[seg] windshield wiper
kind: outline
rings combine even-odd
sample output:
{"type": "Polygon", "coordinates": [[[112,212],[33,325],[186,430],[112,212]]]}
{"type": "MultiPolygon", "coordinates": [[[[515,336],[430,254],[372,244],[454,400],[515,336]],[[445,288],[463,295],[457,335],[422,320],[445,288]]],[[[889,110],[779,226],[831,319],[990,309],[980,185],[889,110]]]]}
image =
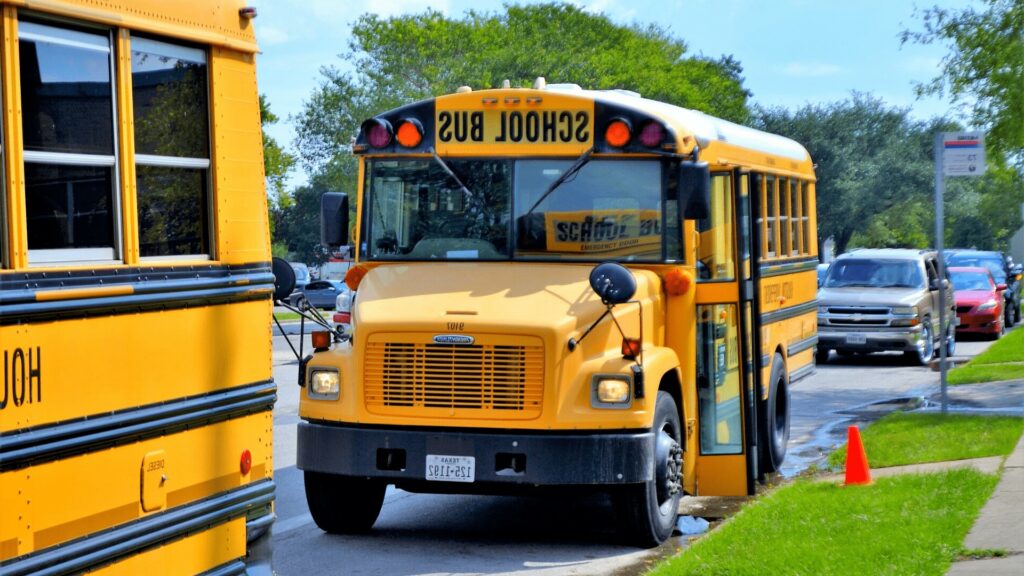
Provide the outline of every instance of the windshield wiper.
{"type": "Polygon", "coordinates": [[[585,165],[590,161],[594,148],[591,147],[580,155],[569,168],[558,177],[546,190],[531,207],[524,216],[529,216],[553,191],[573,176],[585,165]]]}
{"type": "Polygon", "coordinates": [[[466,186],[450,167],[436,152],[434,148],[430,148],[430,152],[435,160],[442,168],[454,181],[461,189],[462,192],[469,198],[476,198],[475,194],[470,190],[466,186]]]}

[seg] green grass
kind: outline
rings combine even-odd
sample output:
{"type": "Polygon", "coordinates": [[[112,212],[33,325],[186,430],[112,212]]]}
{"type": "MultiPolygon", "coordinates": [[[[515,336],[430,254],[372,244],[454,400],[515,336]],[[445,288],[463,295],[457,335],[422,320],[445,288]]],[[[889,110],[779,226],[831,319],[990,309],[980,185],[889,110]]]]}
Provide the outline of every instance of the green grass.
{"type": "Polygon", "coordinates": [[[976,516],[996,485],[997,478],[969,469],[959,469],[938,474],[906,475],[880,479],[874,485],[845,487],[832,483],[801,480],[779,489],[747,507],[708,536],[701,539],[680,555],[656,567],[650,574],[661,576],[700,574],[723,575],[840,575],[861,574],[884,575],[943,575],[962,552],[962,543],[976,516]]]}
{"type": "Polygon", "coordinates": [[[948,374],[948,383],[953,384],[964,384],[1024,378],[1024,326],[1007,334],[965,365],[951,370],[948,374]]]}
{"type": "MultiPolygon", "coordinates": [[[[860,432],[870,467],[883,467],[950,460],[956,460],[1009,454],[1024,431],[1024,418],[975,415],[951,415],[895,412],[884,417],[860,432]]],[[[845,446],[829,455],[829,464],[833,467],[843,467],[846,456],[845,446]]]]}

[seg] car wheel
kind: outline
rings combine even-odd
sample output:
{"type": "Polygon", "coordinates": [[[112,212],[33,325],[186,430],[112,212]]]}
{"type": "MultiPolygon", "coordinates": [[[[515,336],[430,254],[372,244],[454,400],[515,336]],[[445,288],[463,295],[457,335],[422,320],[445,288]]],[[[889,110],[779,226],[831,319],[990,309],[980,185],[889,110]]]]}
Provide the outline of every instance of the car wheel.
{"type": "Polygon", "coordinates": [[[1012,327],[1014,324],[1015,315],[1012,309],[1012,301],[1005,304],[1006,308],[1005,311],[1003,325],[1004,323],[1004,328],[1008,327],[1012,327]]]}
{"type": "Polygon", "coordinates": [[[815,353],[816,364],[823,365],[827,363],[829,359],[830,350],[826,348],[818,348],[815,353]]]}
{"type": "Polygon", "coordinates": [[[923,366],[927,366],[934,356],[935,347],[935,343],[932,335],[931,322],[929,318],[925,318],[922,323],[922,331],[915,350],[905,352],[915,363],[923,366]]]}
{"type": "Polygon", "coordinates": [[[304,471],[305,490],[308,507],[315,524],[326,532],[334,534],[355,533],[368,531],[376,520],[382,507],[387,485],[377,480],[309,471],[304,471]]]}
{"type": "Polygon", "coordinates": [[[955,353],[957,345],[956,340],[956,334],[954,326],[947,326],[947,335],[945,340],[946,354],[947,357],[952,357],[955,353]]]}
{"type": "Polygon", "coordinates": [[[790,421],[789,408],[790,398],[787,375],[782,354],[776,353],[773,358],[767,400],[760,402],[758,447],[759,451],[759,473],[778,472],[785,458],[790,432],[790,421]]]}
{"type": "Polygon", "coordinates": [[[652,429],[654,433],[654,460],[655,472],[653,480],[640,484],[623,486],[615,492],[616,510],[623,522],[622,527],[625,537],[633,544],[647,548],[659,545],[671,535],[675,525],[682,492],[683,455],[682,444],[682,428],[676,404],[671,395],[664,391],[659,391],[656,400],[654,421],[652,429]]]}
{"type": "Polygon", "coordinates": [[[1014,323],[1021,323],[1021,315],[1022,315],[1020,302],[1018,301],[1014,307],[1014,323]]]}

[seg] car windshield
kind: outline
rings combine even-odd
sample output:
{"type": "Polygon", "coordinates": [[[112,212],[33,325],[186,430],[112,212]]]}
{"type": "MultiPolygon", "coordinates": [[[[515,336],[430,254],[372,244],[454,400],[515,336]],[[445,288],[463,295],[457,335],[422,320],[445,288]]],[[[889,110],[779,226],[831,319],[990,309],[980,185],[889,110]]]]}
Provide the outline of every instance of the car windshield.
{"type": "MultiPolygon", "coordinates": [[[[497,260],[522,259],[599,261],[611,258],[629,261],[661,261],[665,231],[662,224],[662,162],[657,160],[625,160],[593,159],[544,196],[545,192],[574,164],[574,159],[444,159],[455,177],[449,174],[437,159],[368,159],[364,224],[367,241],[361,246],[365,257],[372,260],[497,260]]],[[[669,231],[671,253],[680,254],[678,224],[669,231]]],[[[679,222],[674,199],[666,203],[672,211],[669,221],[679,222]]]]}
{"type": "Polygon", "coordinates": [[[950,271],[950,276],[956,291],[967,290],[993,290],[994,286],[991,281],[988,274],[981,272],[950,271]]]}
{"type": "Polygon", "coordinates": [[[1005,283],[1006,279],[1006,272],[1004,268],[1004,263],[1002,258],[996,254],[991,255],[983,254],[958,253],[950,255],[947,259],[947,266],[974,267],[983,267],[989,269],[996,283],[1005,283]]]}
{"type": "Polygon", "coordinates": [[[854,287],[881,287],[920,288],[924,286],[923,276],[917,263],[913,261],[863,259],[847,258],[833,262],[828,272],[824,287],[829,288],[854,287]]]}

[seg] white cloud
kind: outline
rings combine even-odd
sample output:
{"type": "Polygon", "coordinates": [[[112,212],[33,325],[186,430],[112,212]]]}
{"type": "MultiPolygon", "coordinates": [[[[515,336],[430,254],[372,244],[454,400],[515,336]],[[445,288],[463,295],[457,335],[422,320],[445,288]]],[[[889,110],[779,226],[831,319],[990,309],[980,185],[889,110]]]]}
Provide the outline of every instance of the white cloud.
{"type": "Polygon", "coordinates": [[[808,78],[816,77],[833,76],[837,75],[841,72],[841,68],[837,65],[824,63],[808,62],[791,62],[782,69],[782,74],[793,77],[808,78]]]}
{"type": "Polygon", "coordinates": [[[425,12],[429,8],[446,15],[450,14],[450,6],[448,0],[365,0],[362,5],[362,9],[360,13],[372,12],[384,18],[406,14],[413,14],[425,12]]]}
{"type": "Polygon", "coordinates": [[[271,25],[264,25],[259,26],[257,30],[257,39],[261,44],[270,45],[278,45],[286,43],[288,41],[289,37],[287,33],[280,29],[271,25]]]}

